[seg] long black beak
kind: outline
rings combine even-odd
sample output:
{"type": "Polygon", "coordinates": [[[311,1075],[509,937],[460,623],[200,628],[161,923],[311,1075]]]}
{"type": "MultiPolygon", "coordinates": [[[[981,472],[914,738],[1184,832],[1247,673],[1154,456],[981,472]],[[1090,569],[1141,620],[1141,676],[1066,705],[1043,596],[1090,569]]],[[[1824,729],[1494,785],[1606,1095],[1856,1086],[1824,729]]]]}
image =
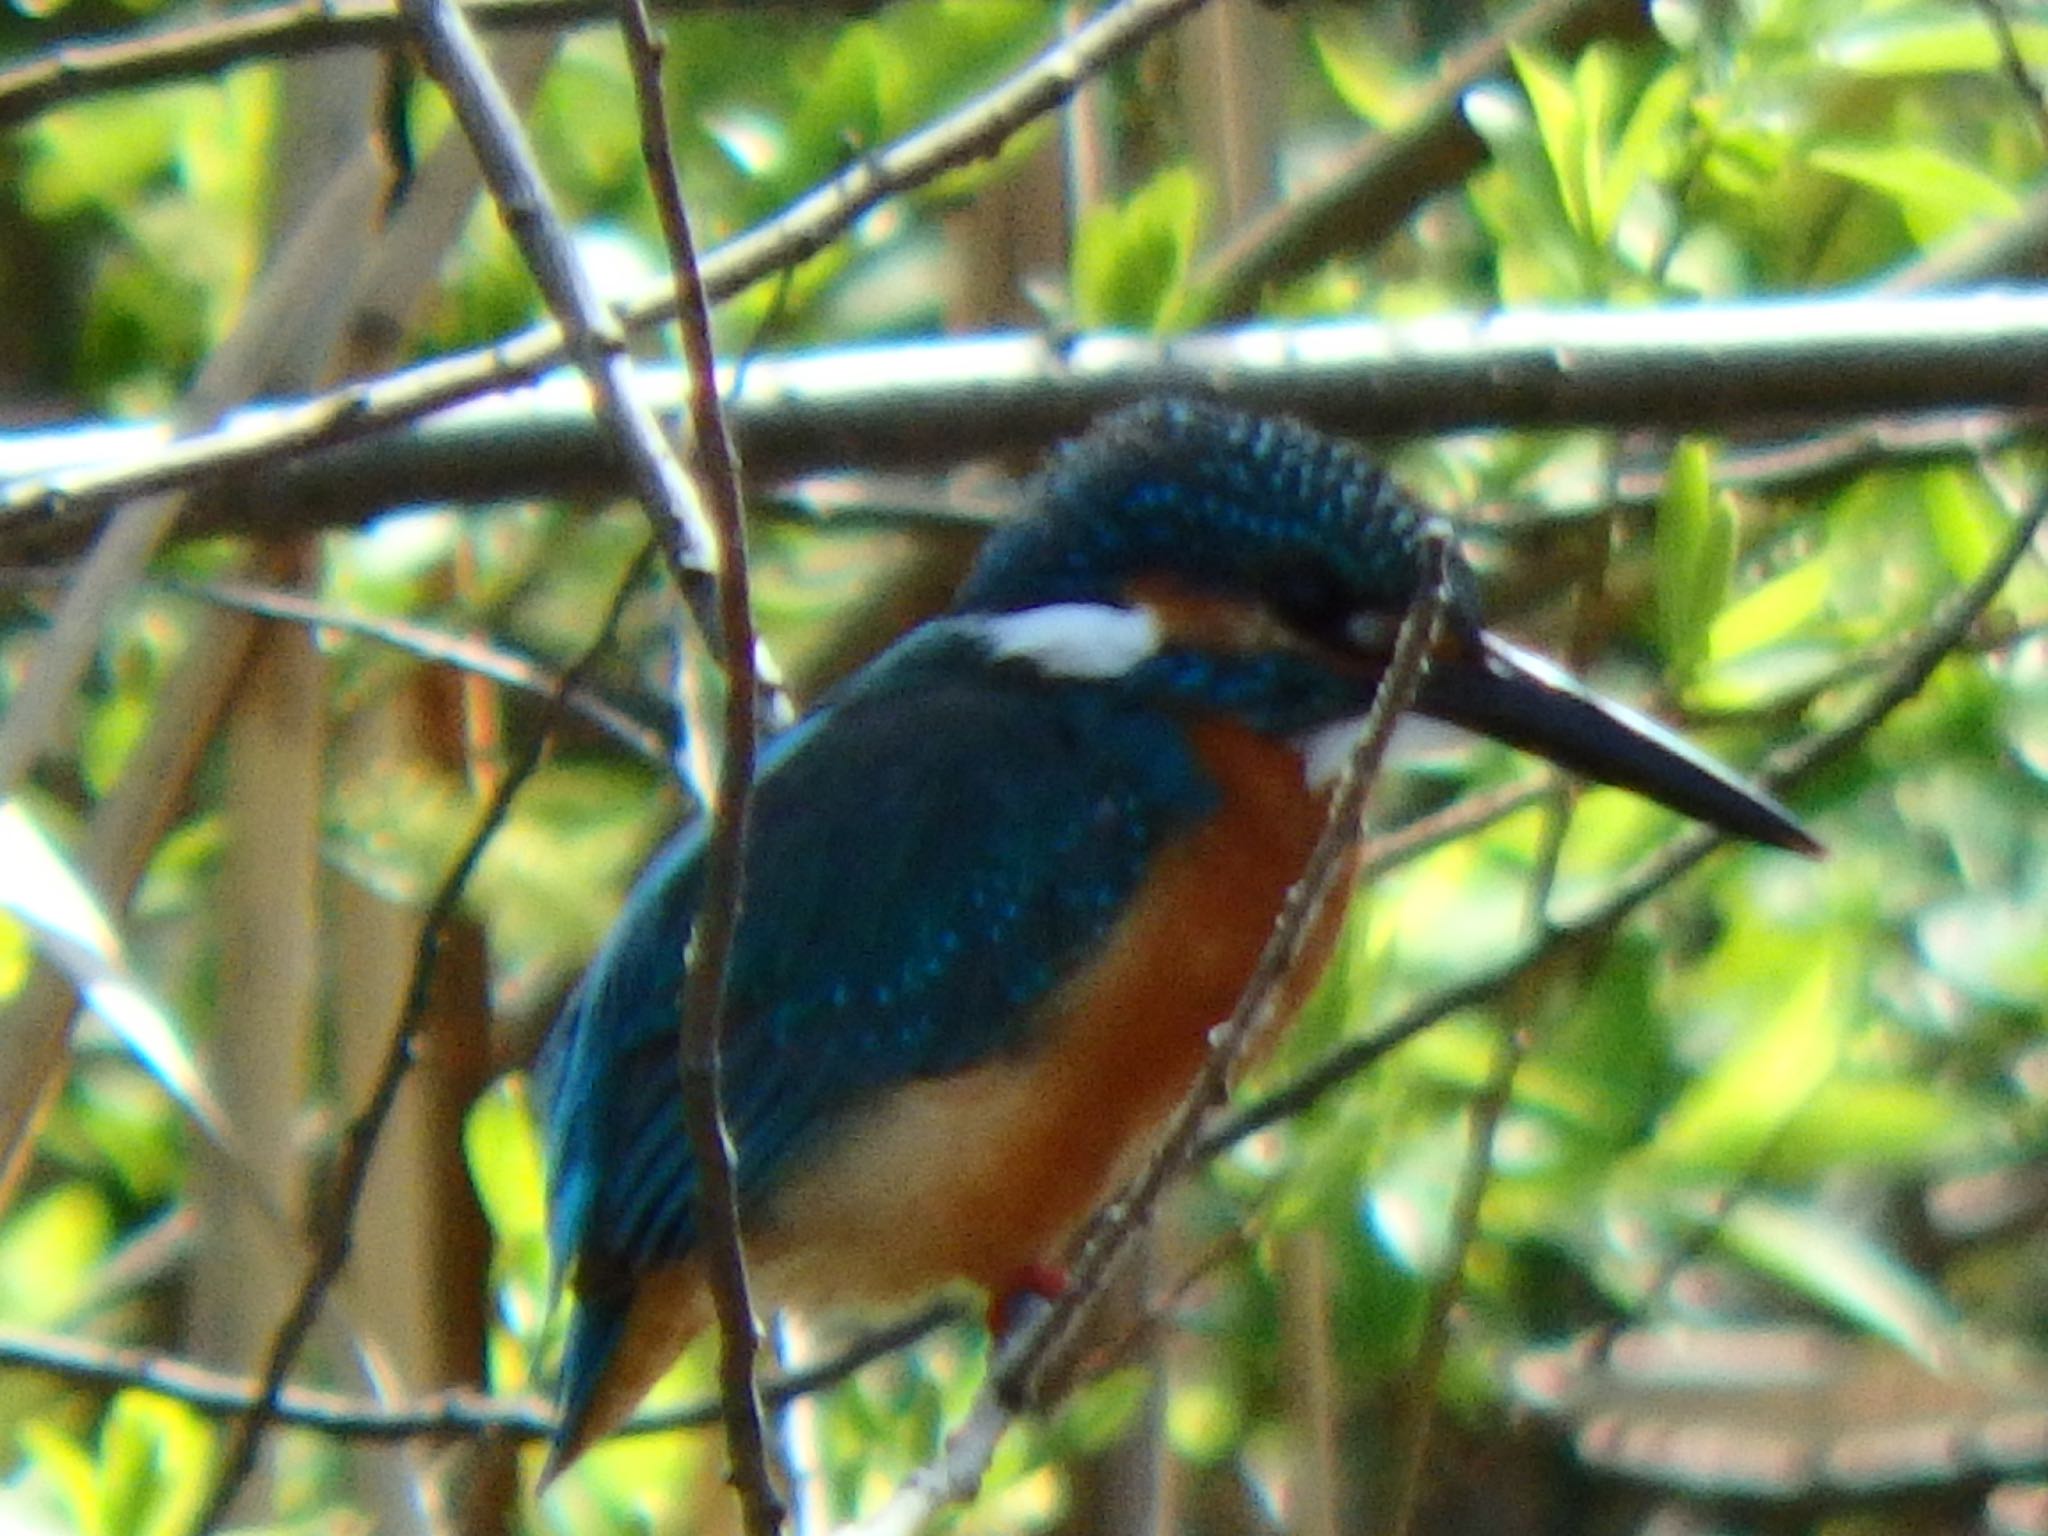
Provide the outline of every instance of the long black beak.
{"type": "Polygon", "coordinates": [[[1823,849],[1783,806],[1648,716],[1597,695],[1562,669],[1485,631],[1433,663],[1416,706],[1423,713],[1538,755],[1582,776],[1644,795],[1672,809],[1733,834],[1803,854],[1818,855],[1823,849]]]}

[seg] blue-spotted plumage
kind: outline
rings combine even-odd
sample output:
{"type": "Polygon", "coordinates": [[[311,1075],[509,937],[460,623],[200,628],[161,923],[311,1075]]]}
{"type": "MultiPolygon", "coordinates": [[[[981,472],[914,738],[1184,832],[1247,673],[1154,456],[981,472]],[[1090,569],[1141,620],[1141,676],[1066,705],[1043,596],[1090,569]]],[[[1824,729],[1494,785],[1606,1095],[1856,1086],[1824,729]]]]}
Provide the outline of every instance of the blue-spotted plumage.
{"type": "MultiPolygon", "coordinates": [[[[1120,412],[1053,460],[1027,515],[993,537],[949,615],[900,642],[767,753],[754,801],[742,909],[729,972],[725,1088],[749,1247],[803,1296],[929,1284],[957,1274],[997,1287],[1019,1266],[1043,1260],[1197,1068],[1209,1028],[1228,1011],[1319,824],[1319,788],[1302,755],[1311,739],[1367,709],[1398,618],[1420,580],[1429,515],[1354,451],[1299,425],[1184,401],[1120,412]],[[805,1223],[831,1234],[840,1251],[815,1252],[805,1223]]],[[[550,1242],[576,1289],[554,1469],[623,1415],[693,1325],[694,1173],[680,1114],[676,1009],[703,872],[701,832],[687,830],[655,859],[559,1020],[536,1067],[550,1168],[550,1242]]],[[[1599,699],[1481,629],[1469,571],[1455,562],[1447,638],[1419,706],[1763,840],[1812,847],[1786,813],[1652,722],[1599,699]]]]}
{"type": "MultiPolygon", "coordinates": [[[[971,635],[935,625],[890,654],[769,755],[752,804],[746,903],[731,962],[724,1072],[743,1203],[770,1222],[780,1177],[881,1089],[906,1080],[943,1075],[1027,1046],[1032,1008],[1110,927],[1156,848],[1211,810],[1216,793],[1170,719],[1125,707],[1116,684],[1054,687],[1027,665],[991,665],[971,635]]],[[[701,830],[690,829],[653,863],[555,1029],[538,1070],[552,1180],[551,1244],[593,1278],[630,1273],[686,1256],[694,1245],[694,1178],[679,1109],[676,1018],[688,921],[701,891],[701,830]]],[[[564,1383],[571,1416],[624,1306],[600,1284],[580,1296],[564,1383]]]]}
{"type": "MultiPolygon", "coordinates": [[[[1399,614],[1422,580],[1422,534],[1438,520],[1354,448],[1288,419],[1255,416],[1205,402],[1164,399],[1121,411],[1054,455],[1032,518],[995,539],[958,595],[961,610],[1000,611],[1065,600],[1116,600],[1129,579],[1163,572],[1218,592],[1252,594],[1311,631],[1368,609],[1399,614]]],[[[1458,561],[1453,569],[1454,607],[1477,623],[1471,573],[1458,561]]]]}

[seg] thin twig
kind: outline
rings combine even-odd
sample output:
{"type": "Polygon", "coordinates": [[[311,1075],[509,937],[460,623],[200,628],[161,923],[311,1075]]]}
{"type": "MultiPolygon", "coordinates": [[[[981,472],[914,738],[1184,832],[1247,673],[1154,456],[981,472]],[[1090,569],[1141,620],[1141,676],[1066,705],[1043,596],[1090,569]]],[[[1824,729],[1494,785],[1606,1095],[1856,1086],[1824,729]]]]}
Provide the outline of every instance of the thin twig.
{"type": "MultiPolygon", "coordinates": [[[[390,48],[403,37],[404,25],[394,0],[290,0],[283,4],[259,6],[170,28],[124,32],[104,39],[71,41],[0,71],[0,127],[22,122],[54,107],[120,91],[213,75],[239,63],[312,56],[339,49],[390,48]]],[[[552,29],[609,21],[614,8],[609,0],[472,0],[467,7],[479,26],[494,31],[552,29]]],[[[877,0],[802,0],[812,12],[833,8],[851,13],[871,9],[877,0]]],[[[661,0],[662,9],[679,11],[724,9],[731,0],[661,0]]],[[[797,9],[794,0],[782,0],[785,9],[797,9]]],[[[776,0],[756,0],[758,10],[776,0]]]]}
{"type": "Polygon", "coordinates": [[[743,904],[747,820],[756,765],[757,685],[744,515],[734,454],[721,409],[708,306],[674,159],[662,81],[662,48],[643,0],[622,0],[621,16],[641,124],[641,148],[670,255],[687,388],[689,477],[707,512],[717,553],[719,624],[726,641],[722,660],[726,690],[723,749],[706,850],[704,889],[687,942],[691,954],[680,998],[679,1066],[685,1124],[692,1150],[698,1247],[719,1326],[721,1395],[730,1470],[748,1536],[775,1536],[784,1515],[772,1478],[757,1374],[761,1337],[752,1306],[743,1244],[735,1156],[723,1105],[722,1056],[730,962],[743,904]]]}
{"type": "MultiPolygon", "coordinates": [[[[277,586],[229,578],[197,582],[154,577],[141,583],[142,590],[169,593],[230,611],[366,639],[421,661],[494,682],[521,693],[550,698],[560,686],[560,674],[480,631],[459,632],[401,617],[373,615],[277,586]]],[[[574,689],[564,701],[565,709],[605,733],[643,760],[665,765],[671,756],[662,725],[639,717],[597,689],[574,689]]],[[[59,587],[69,578],[66,568],[39,568],[23,571],[0,571],[0,588],[59,587]]],[[[645,544],[633,559],[631,580],[644,575],[653,548],[645,544]]]]}
{"type": "Polygon", "coordinates": [[[217,1480],[196,1530],[205,1533],[218,1525],[254,1464],[263,1431],[273,1419],[286,1377],[347,1257],[355,1214],[365,1190],[372,1156],[410,1066],[429,1003],[441,937],[484,850],[506,818],[516,794],[538,766],[567,693],[577,687],[605,648],[639,580],[635,571],[617,589],[590,647],[564,674],[524,752],[505,775],[474,832],[424,912],[405,1004],[366,1102],[340,1137],[328,1190],[314,1213],[315,1250],[293,1305],[273,1336],[256,1394],[232,1429],[217,1480]]]}
{"type": "MultiPolygon", "coordinates": [[[[1056,41],[1035,60],[956,111],[855,162],[766,221],[708,254],[701,265],[704,288],[712,302],[722,301],[830,246],[876,206],[959,168],[996,155],[1017,133],[1063,104],[1085,82],[1195,9],[1207,0],[1121,0],[1070,37],[1056,41]]],[[[47,480],[0,491],[0,517],[11,511],[47,518],[75,509],[81,496],[106,500],[213,476],[327,444],[358,440],[417,419],[436,409],[531,380],[571,355],[572,345],[557,317],[518,335],[384,377],[353,383],[260,418],[245,418],[233,432],[196,435],[166,447],[147,464],[95,479],[91,487],[68,481],[60,493],[47,480]]],[[[648,329],[674,318],[673,286],[665,283],[618,306],[616,319],[573,344],[586,350],[617,331],[648,329]]]]}
{"type": "MultiPolygon", "coordinates": [[[[293,1385],[280,1388],[268,1406],[273,1421],[346,1440],[385,1442],[415,1439],[493,1436],[528,1442],[547,1439],[557,1426],[551,1405],[531,1397],[513,1397],[457,1388],[390,1404],[335,1391],[293,1385]]],[[[0,1328],[0,1366],[38,1373],[73,1384],[147,1392],[216,1418],[247,1414],[264,1403],[263,1387],[250,1376],[220,1371],[154,1350],[96,1343],[73,1335],[0,1328]]],[[[857,1338],[825,1359],[763,1383],[763,1400],[777,1407],[840,1384],[866,1365],[965,1318],[958,1304],[940,1300],[857,1338]]],[[[642,1412],[613,1433],[628,1436],[717,1427],[722,1423],[722,1404],[714,1400],[642,1412]]]]}
{"type": "Polygon", "coordinates": [[[628,481],[649,519],[671,577],[715,654],[723,653],[714,592],[712,542],[681,468],[644,396],[636,387],[624,327],[596,288],[556,208],[531,147],[471,24],[452,0],[401,0],[401,7],[428,74],[440,85],[475,153],[486,184],[561,333],[567,353],[591,389],[598,414],[626,466],[628,481]]]}
{"type": "Polygon", "coordinates": [[[1046,1385],[1061,1380],[1080,1323],[1115,1265],[1150,1217],[1165,1189],[1192,1160],[1204,1122],[1225,1102],[1239,1067],[1253,1046],[1274,1027],[1284,988],[1295,975],[1327,904],[1339,897],[1363,834],[1363,811],[1380,770],[1393,729],[1421,686],[1443,622],[1450,544],[1447,530],[1434,530],[1422,562],[1426,578],[1403,621],[1393,655],[1378,686],[1357,749],[1332,793],[1325,826],[1300,878],[1289,891],[1271,936],[1230,1018],[1218,1028],[1200,1074],[1167,1123],[1147,1165],[1119,1195],[1073,1267],[1071,1286],[1052,1307],[1035,1350],[1019,1353],[997,1377],[998,1390],[1012,1403],[1036,1403],[1046,1385]]]}
{"type": "Polygon", "coordinates": [[[1520,1031],[1503,1024],[1498,1033],[1494,1058],[1487,1080],[1471,1108],[1467,1157],[1450,1221],[1452,1237],[1431,1293],[1422,1331],[1408,1374],[1408,1434],[1401,1450],[1396,1499],[1385,1529],[1392,1536],[1412,1536],[1426,1483],[1438,1414],[1437,1394],[1449,1341],[1452,1312],[1462,1291],[1466,1257],[1478,1228],[1481,1204],[1493,1170],[1493,1142],[1511,1098],[1514,1077],[1523,1058],[1524,1044],[1520,1031]]]}
{"type": "Polygon", "coordinates": [[[2015,34],[2004,0],[1975,0],[1977,8],[1984,17],[1992,33],[1999,55],[2000,65],[2021,100],[2029,110],[2042,146],[2048,148],[2048,98],[2044,98],[2042,87],[2029,70],[2015,34]]]}

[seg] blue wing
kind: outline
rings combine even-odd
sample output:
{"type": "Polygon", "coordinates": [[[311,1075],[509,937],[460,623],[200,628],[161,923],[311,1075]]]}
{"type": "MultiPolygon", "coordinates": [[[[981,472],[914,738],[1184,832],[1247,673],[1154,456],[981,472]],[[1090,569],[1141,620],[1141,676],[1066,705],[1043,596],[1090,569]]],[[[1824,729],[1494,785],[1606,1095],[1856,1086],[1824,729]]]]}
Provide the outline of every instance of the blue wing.
{"type": "MultiPolygon", "coordinates": [[[[839,700],[778,745],[754,796],[744,907],[730,972],[724,1085],[744,1204],[764,1198],[817,1138],[893,1082],[953,1073],[1026,1045],[1033,1006],[1081,962],[1142,878],[1151,853],[1212,810],[1217,793],[1173,720],[1129,707],[1112,683],[1047,685],[1030,667],[962,655],[966,640],[928,631],[895,651],[839,700]]],[[[559,1019],[536,1071],[547,1116],[553,1250],[591,1272],[631,1275],[686,1255],[694,1244],[694,1175],[679,1106],[676,999],[683,980],[685,937],[702,891],[702,832],[682,833],[642,876],[623,917],[559,1019]]],[[[566,1375],[590,1374],[610,1350],[602,1316],[582,1316],[566,1375]]]]}

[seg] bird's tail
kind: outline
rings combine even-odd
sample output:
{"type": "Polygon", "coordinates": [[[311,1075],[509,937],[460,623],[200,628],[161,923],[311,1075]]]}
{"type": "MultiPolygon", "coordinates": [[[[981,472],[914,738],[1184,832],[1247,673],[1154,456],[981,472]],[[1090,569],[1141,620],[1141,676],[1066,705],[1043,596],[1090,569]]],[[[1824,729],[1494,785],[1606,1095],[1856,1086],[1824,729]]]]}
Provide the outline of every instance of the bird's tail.
{"type": "Polygon", "coordinates": [[[541,1493],[592,1444],[623,1424],[693,1336],[710,1320],[707,1300],[695,1264],[683,1263],[657,1270],[616,1291],[608,1286],[599,1294],[577,1298],[560,1372],[557,1424],[539,1486],[541,1493]]]}

